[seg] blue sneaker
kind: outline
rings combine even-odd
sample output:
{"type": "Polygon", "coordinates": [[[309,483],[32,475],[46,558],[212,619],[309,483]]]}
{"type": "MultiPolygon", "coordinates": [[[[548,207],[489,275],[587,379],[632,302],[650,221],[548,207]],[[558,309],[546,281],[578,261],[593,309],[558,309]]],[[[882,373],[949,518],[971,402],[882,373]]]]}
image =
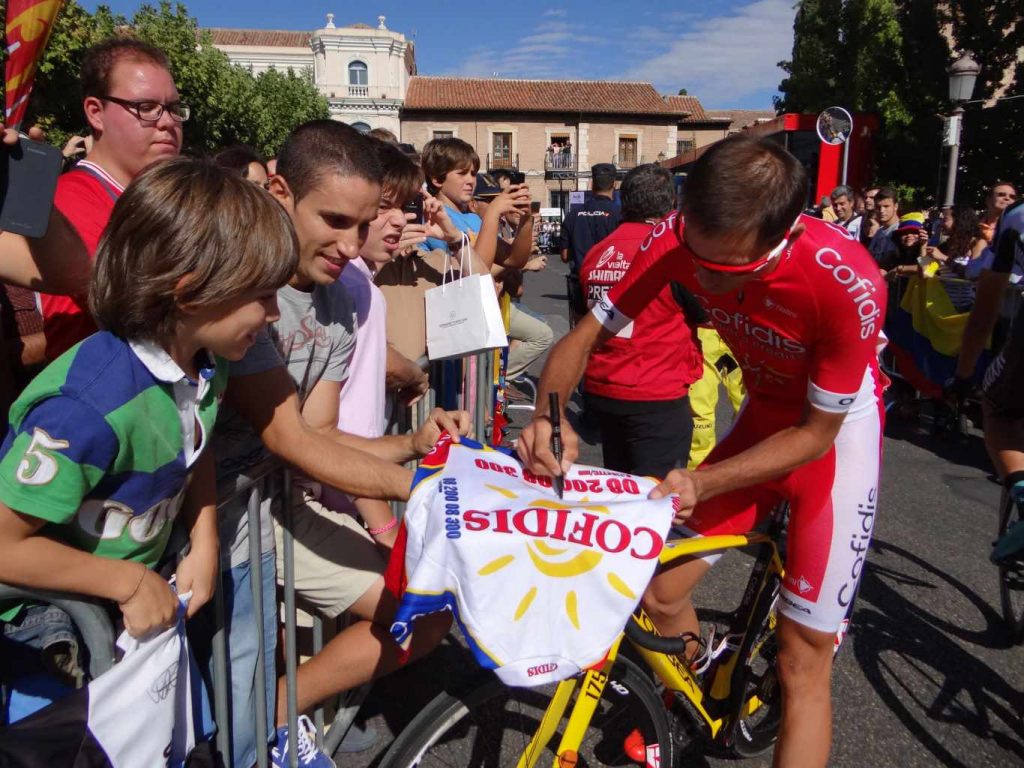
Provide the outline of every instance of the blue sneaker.
{"type": "Polygon", "coordinates": [[[305,768],[336,768],[334,761],[327,755],[318,749],[315,739],[316,735],[316,729],[309,717],[301,714],[298,718],[298,732],[294,741],[290,739],[287,725],[278,728],[276,734],[276,740],[271,749],[271,761],[274,768],[288,768],[292,748],[296,752],[298,759],[297,764],[305,768]]]}

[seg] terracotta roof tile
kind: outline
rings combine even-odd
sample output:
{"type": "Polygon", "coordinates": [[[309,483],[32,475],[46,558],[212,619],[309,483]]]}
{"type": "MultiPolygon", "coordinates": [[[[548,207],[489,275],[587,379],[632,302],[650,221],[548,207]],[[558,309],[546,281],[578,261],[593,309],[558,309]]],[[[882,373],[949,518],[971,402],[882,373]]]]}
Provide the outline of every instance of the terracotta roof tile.
{"type": "Polygon", "coordinates": [[[309,48],[310,44],[310,33],[302,31],[234,29],[218,28],[208,29],[212,36],[214,45],[235,46],[309,48]]]}
{"type": "Polygon", "coordinates": [[[632,82],[498,79],[449,77],[413,77],[410,82],[404,105],[404,110],[461,111],[496,111],[625,114],[668,116],[674,114],[650,83],[632,82]]]}
{"type": "Polygon", "coordinates": [[[669,95],[664,97],[666,103],[671,110],[687,117],[701,120],[705,118],[705,114],[702,106],[697,98],[692,96],[676,95],[669,95]]]}
{"type": "Polygon", "coordinates": [[[684,124],[693,123],[720,122],[729,122],[732,118],[715,117],[704,109],[697,97],[686,95],[671,95],[663,97],[672,111],[684,116],[679,122],[684,124]]]}
{"type": "Polygon", "coordinates": [[[741,130],[755,124],[773,119],[778,115],[772,110],[734,109],[736,110],[707,110],[707,114],[711,119],[723,118],[727,118],[732,121],[731,130],[741,130]]]}

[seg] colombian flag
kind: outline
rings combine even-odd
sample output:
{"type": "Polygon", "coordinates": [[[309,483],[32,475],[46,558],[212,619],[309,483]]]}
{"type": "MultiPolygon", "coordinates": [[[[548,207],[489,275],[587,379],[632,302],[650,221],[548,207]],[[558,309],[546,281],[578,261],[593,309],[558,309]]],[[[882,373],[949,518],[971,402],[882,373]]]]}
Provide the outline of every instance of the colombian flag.
{"type": "MultiPolygon", "coordinates": [[[[910,278],[903,293],[896,306],[892,306],[888,314],[885,331],[889,341],[889,348],[896,362],[896,372],[925,396],[931,398],[941,398],[943,384],[955,374],[956,361],[969,312],[956,312],[940,280],[923,278],[916,275],[910,278]]],[[[983,371],[988,362],[988,355],[983,355],[977,370],[983,371]]]]}
{"type": "Polygon", "coordinates": [[[62,5],[62,0],[8,0],[6,23],[6,49],[7,57],[5,73],[5,123],[10,126],[18,126],[24,117],[36,71],[52,29],[54,21],[62,5]]]}

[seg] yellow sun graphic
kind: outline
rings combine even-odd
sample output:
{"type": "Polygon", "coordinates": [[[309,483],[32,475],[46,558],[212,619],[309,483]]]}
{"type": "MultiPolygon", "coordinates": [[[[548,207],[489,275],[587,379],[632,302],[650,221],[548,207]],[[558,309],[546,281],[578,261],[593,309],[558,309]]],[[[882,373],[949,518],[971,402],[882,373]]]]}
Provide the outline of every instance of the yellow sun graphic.
{"type": "MultiPolygon", "coordinates": [[[[584,575],[598,567],[604,556],[602,552],[587,549],[573,553],[571,547],[553,546],[544,540],[536,539],[526,543],[525,548],[532,565],[540,574],[556,580],[571,579],[584,575]]],[[[610,511],[608,507],[589,503],[588,497],[583,497],[578,506],[571,506],[558,501],[538,499],[527,502],[530,508],[570,511],[580,509],[607,515],[610,511]]],[[[574,588],[565,590],[564,603],[566,616],[576,631],[580,629],[578,596],[574,588]]],[[[518,557],[514,554],[505,554],[487,563],[478,570],[478,576],[490,576],[512,564],[518,557]]],[[[635,601],[637,596],[620,576],[609,570],[604,577],[614,591],[628,600],[635,601]]],[[[520,621],[528,612],[538,593],[538,586],[531,586],[518,601],[513,616],[514,621],[520,621]]],[[[506,488],[488,484],[484,487],[507,499],[517,500],[520,495],[506,488]]],[[[546,581],[545,589],[556,589],[554,582],[546,581]]]]}

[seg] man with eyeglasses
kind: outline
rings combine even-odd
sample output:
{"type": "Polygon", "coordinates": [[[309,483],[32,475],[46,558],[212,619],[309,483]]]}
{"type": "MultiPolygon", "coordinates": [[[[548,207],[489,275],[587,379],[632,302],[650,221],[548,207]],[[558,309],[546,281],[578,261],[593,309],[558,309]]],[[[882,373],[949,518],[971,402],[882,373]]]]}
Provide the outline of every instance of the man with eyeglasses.
{"type": "MultiPolygon", "coordinates": [[[[845,628],[871,537],[877,501],[883,412],[877,353],[886,299],[886,287],[869,253],[843,228],[802,214],[808,183],[801,163],[776,143],[737,135],[717,143],[696,162],[687,179],[682,209],[659,222],[639,250],[627,274],[551,352],[541,379],[537,412],[518,442],[519,455],[534,473],[563,474],[577,456],[578,439],[563,416],[561,426],[564,451],[561,467],[551,452],[547,393],[557,392],[565,404],[589,353],[619,332],[673,280],[695,294],[740,365],[749,395],[734,426],[697,471],[672,470],[651,496],[678,496],[677,531],[680,536],[703,536],[750,531],[783,498],[791,504],[785,579],[780,593],[777,667],[782,698],[782,721],[774,766],[825,767],[831,744],[831,673],[834,644],[845,628]]],[[[643,599],[661,634],[687,637],[690,661],[698,668],[708,656],[690,596],[717,557],[713,554],[658,573],[643,599]]]]}
{"type": "MultiPolygon", "coordinates": [[[[153,162],[178,155],[182,144],[182,123],[189,118],[189,107],[181,103],[166,55],[155,47],[131,38],[113,38],[91,47],[84,56],[81,73],[84,113],[92,132],[93,146],[87,157],[59,179],[54,202],[78,233],[90,254],[94,255],[116,200],[132,179],[153,162]]],[[[97,329],[86,307],[85,296],[61,296],[41,294],[47,358],[51,360],[97,329]]]]}

